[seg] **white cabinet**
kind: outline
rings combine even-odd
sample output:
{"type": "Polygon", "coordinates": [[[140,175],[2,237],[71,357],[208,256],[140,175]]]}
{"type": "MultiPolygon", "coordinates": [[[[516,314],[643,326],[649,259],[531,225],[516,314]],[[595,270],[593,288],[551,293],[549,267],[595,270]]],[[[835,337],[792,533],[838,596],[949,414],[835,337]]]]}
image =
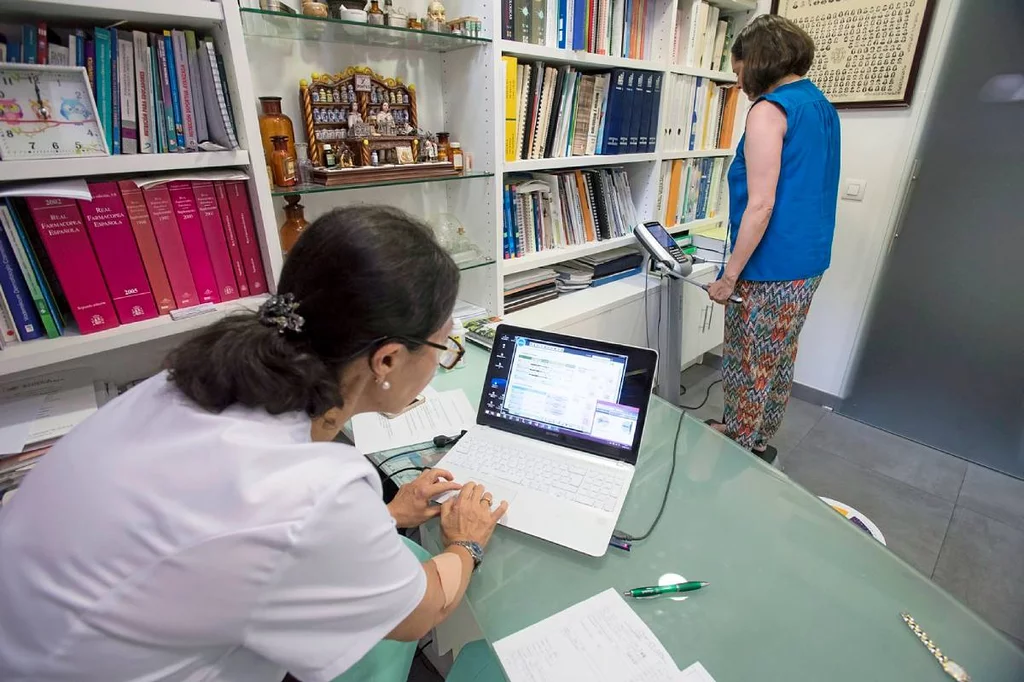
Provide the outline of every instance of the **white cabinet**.
{"type": "MultiPolygon", "coordinates": [[[[724,336],[724,307],[711,301],[706,292],[694,286],[684,285],[682,307],[682,340],[681,365],[685,367],[699,360],[703,354],[722,344],[724,336]]],[[[691,279],[708,285],[717,278],[717,266],[708,266],[702,271],[695,271],[691,279]]]]}

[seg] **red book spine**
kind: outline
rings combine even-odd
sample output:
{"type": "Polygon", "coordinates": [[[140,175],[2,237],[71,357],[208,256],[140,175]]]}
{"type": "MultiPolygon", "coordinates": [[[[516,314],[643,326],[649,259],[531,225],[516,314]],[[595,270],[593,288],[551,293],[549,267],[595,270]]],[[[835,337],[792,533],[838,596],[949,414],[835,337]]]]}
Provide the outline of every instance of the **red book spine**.
{"type": "Polygon", "coordinates": [[[117,182],[120,190],[156,304],[159,314],[167,314],[176,307],[171,287],[167,276],[142,192],[131,180],[117,182]]]}
{"type": "Polygon", "coordinates": [[[209,252],[203,232],[203,228],[194,196],[189,181],[171,181],[168,186],[171,200],[195,285],[201,303],[215,303],[220,301],[217,284],[209,252]]]}
{"type": "Polygon", "coordinates": [[[214,182],[214,189],[222,222],[224,234],[226,240],[234,274],[241,297],[247,297],[250,293],[245,273],[245,269],[226,191],[223,182],[214,182]]]}
{"type": "Polygon", "coordinates": [[[252,295],[259,295],[267,292],[267,284],[259,249],[259,245],[256,240],[252,214],[245,181],[238,180],[224,181],[236,233],[238,238],[247,280],[252,295]]]}
{"type": "Polygon", "coordinates": [[[115,182],[88,183],[94,199],[78,202],[105,281],[119,320],[122,324],[158,317],[158,313],[123,202],[115,182]]]}
{"type": "Polygon", "coordinates": [[[46,197],[27,197],[26,201],[74,317],[82,335],[119,326],[116,315],[82,217],[74,200],[70,199],[46,197]]]}
{"type": "Polygon", "coordinates": [[[144,190],[143,194],[156,238],[177,306],[183,308],[198,305],[199,301],[175,215],[168,189],[164,184],[144,190]]]}
{"type": "Polygon", "coordinates": [[[234,274],[216,194],[212,182],[203,180],[191,183],[205,239],[217,284],[217,289],[221,301],[233,300],[240,297],[234,274]]]}

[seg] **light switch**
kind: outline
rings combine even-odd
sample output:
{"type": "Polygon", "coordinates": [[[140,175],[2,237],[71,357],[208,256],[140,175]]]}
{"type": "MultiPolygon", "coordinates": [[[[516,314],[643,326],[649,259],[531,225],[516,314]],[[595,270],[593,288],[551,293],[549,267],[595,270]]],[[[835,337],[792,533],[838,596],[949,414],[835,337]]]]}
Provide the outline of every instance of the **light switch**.
{"type": "Polygon", "coordinates": [[[849,179],[844,181],[843,186],[842,197],[844,200],[859,201],[863,201],[864,193],[866,186],[866,181],[859,179],[849,179]]]}

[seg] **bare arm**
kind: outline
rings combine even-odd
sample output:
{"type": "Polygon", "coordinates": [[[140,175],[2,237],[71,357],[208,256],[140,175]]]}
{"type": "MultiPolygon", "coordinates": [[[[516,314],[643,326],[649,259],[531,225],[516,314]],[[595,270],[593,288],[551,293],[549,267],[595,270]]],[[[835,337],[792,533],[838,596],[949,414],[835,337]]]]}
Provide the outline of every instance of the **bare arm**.
{"type": "Polygon", "coordinates": [[[776,190],[780,171],[783,141],[787,128],[786,114],[779,108],[768,101],[760,101],[750,110],[746,125],[746,139],[744,148],[747,170],[748,202],[741,219],[738,235],[722,278],[711,287],[709,293],[714,300],[724,303],[732,292],[747,263],[763,237],[771,217],[774,206],[776,190]]]}
{"type": "Polygon", "coordinates": [[[451,546],[444,551],[460,557],[462,571],[461,580],[456,597],[446,608],[445,603],[445,595],[436,563],[431,560],[422,564],[427,580],[427,589],[421,602],[408,617],[387,635],[387,639],[402,641],[418,641],[440,622],[444,621],[459,604],[468,586],[473,569],[473,561],[469,551],[460,546],[451,546]]]}
{"type": "Polygon", "coordinates": [[[442,555],[422,564],[427,580],[427,588],[421,601],[414,611],[388,635],[388,639],[403,641],[418,641],[456,609],[467,589],[474,567],[472,556],[463,546],[451,544],[456,541],[470,541],[486,546],[498,521],[506,512],[508,505],[504,500],[493,513],[483,486],[469,482],[461,490],[458,496],[447,499],[441,507],[442,540],[446,547],[442,555]],[[451,557],[457,557],[457,569],[451,557]]]}

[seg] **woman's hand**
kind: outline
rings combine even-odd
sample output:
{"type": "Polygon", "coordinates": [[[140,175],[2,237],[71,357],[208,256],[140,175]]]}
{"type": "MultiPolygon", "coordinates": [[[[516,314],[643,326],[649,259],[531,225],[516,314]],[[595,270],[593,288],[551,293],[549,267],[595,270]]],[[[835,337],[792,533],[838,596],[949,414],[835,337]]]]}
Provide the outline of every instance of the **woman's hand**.
{"type": "Polygon", "coordinates": [[[727,275],[723,275],[723,277],[710,285],[707,291],[711,300],[723,305],[727,303],[730,296],[734,293],[736,285],[736,279],[727,275]]]}
{"type": "Polygon", "coordinates": [[[492,494],[486,492],[482,485],[471,482],[465,484],[459,494],[448,499],[441,507],[442,542],[446,547],[456,541],[476,542],[482,547],[486,546],[498,521],[503,517],[509,507],[507,501],[503,501],[495,511],[491,511],[492,494]]]}
{"type": "Polygon", "coordinates": [[[442,506],[430,503],[430,500],[448,491],[459,490],[462,486],[451,479],[455,478],[449,471],[438,469],[428,469],[413,481],[400,487],[394,499],[387,505],[388,509],[399,528],[410,528],[418,526],[441,513],[442,506]]]}

